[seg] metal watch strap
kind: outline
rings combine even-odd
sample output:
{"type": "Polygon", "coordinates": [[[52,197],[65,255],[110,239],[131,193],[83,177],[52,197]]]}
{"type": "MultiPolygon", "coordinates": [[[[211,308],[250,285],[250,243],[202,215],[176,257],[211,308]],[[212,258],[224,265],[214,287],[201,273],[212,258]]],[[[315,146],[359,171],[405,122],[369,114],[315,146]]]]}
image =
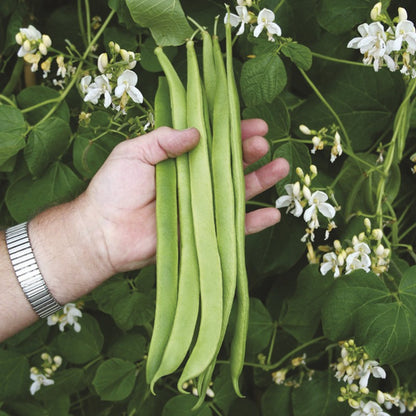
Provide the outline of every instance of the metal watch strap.
{"type": "Polygon", "coordinates": [[[33,252],[28,233],[28,223],[25,222],[18,225],[11,227],[6,230],[6,244],[12,265],[19,283],[27,299],[36,313],[42,318],[48,317],[62,308],[62,307],[51,294],[46,284],[40,271],[33,252]]]}

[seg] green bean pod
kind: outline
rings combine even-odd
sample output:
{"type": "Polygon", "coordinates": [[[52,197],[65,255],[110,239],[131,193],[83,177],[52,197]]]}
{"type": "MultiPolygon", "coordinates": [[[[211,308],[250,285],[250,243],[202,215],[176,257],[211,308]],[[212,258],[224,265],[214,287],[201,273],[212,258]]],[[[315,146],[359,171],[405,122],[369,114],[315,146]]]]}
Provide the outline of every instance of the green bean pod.
{"type": "Polygon", "coordinates": [[[243,369],[245,354],[249,312],[249,295],[247,275],[245,260],[245,187],[244,172],[242,164],[241,124],[239,100],[233,69],[232,56],[232,49],[231,26],[228,22],[226,25],[226,65],[230,115],[231,137],[231,148],[236,212],[237,262],[237,318],[235,331],[231,346],[231,353],[230,362],[232,382],[237,395],[242,396],[239,387],[239,378],[243,369]]]}
{"type": "MultiPolygon", "coordinates": [[[[171,333],[164,352],[160,365],[151,382],[151,388],[153,392],[154,384],[157,380],[165,375],[173,373],[180,365],[188,352],[193,336],[198,316],[199,304],[199,294],[198,265],[195,245],[191,203],[188,155],[184,154],[176,158],[179,213],[180,245],[179,280],[177,306],[171,333]]],[[[183,129],[187,127],[186,104],[186,94],[185,89],[177,73],[162,48],[158,47],[154,50],[157,57],[167,78],[170,94],[170,100],[172,111],[173,127],[177,129],[183,129]]]]}
{"type": "Polygon", "coordinates": [[[212,167],[214,190],[215,214],[218,244],[223,276],[223,312],[221,336],[219,346],[212,363],[204,374],[198,381],[199,399],[195,407],[200,406],[203,402],[205,394],[210,382],[219,350],[225,335],[235,295],[237,270],[237,251],[234,188],[231,161],[231,139],[229,107],[226,72],[218,37],[213,36],[213,51],[216,79],[215,97],[213,111],[213,120],[212,167]]]}
{"type": "MultiPolygon", "coordinates": [[[[153,332],[150,344],[146,366],[146,377],[149,384],[152,380],[161,360],[164,349],[172,328],[177,301],[178,271],[178,245],[171,242],[178,239],[178,229],[176,181],[176,165],[174,159],[168,159],[156,165],[156,216],[157,238],[156,268],[157,272],[156,291],[156,306],[153,332]]],[[[159,78],[159,84],[155,100],[155,126],[171,125],[171,111],[169,103],[169,92],[167,83],[165,78],[159,78]]]]}
{"type": "Polygon", "coordinates": [[[191,39],[186,45],[187,49],[188,78],[187,87],[187,107],[193,110],[187,112],[188,127],[196,127],[200,133],[200,142],[194,149],[189,152],[189,160],[191,183],[191,192],[195,238],[199,266],[200,294],[201,303],[199,329],[196,341],[178,382],[178,391],[185,392],[182,386],[185,381],[197,377],[206,369],[213,359],[220,340],[222,317],[222,277],[220,260],[216,237],[210,165],[208,153],[207,137],[203,106],[203,94],[197,59],[194,47],[194,43],[191,39]]]}
{"type": "Polygon", "coordinates": [[[205,92],[207,98],[208,106],[208,111],[210,116],[210,120],[212,120],[214,105],[216,86],[216,76],[214,68],[213,48],[211,36],[207,30],[202,31],[203,46],[203,50],[202,54],[203,58],[203,76],[205,92]]]}

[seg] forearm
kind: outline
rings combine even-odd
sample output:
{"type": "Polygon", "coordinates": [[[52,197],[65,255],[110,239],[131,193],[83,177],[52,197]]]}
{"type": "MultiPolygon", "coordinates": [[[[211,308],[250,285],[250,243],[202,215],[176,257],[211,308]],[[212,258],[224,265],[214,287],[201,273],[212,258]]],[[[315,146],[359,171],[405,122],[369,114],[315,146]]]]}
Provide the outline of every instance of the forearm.
{"type": "MultiPolygon", "coordinates": [[[[93,214],[83,200],[83,196],[73,201],[47,210],[31,220],[28,229],[30,240],[37,263],[50,292],[61,305],[79,298],[92,290],[112,274],[107,262],[102,253],[106,252],[100,230],[94,227],[93,214]]],[[[36,321],[38,317],[30,305],[19,284],[14,271],[6,248],[5,233],[1,232],[0,244],[0,340],[3,340],[36,321]]]]}

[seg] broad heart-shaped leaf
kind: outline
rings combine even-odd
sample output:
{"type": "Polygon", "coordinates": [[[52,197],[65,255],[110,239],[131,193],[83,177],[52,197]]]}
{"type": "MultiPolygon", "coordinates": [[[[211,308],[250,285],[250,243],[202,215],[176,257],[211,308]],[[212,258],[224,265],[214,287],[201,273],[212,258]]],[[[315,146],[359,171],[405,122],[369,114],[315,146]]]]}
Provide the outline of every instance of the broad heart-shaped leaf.
{"type": "Polygon", "coordinates": [[[243,118],[247,119],[252,118],[260,118],[266,121],[269,129],[266,138],[274,140],[288,136],[290,128],[290,116],[287,108],[283,100],[278,97],[269,104],[261,104],[252,107],[248,107],[243,110],[243,118]]]}
{"type": "Polygon", "coordinates": [[[86,378],[86,374],[82,368],[68,368],[64,369],[60,369],[54,376],[54,384],[40,389],[40,391],[36,393],[39,398],[44,401],[49,401],[55,397],[62,395],[66,395],[73,394],[82,390],[86,387],[87,382],[86,378]]]}
{"type": "Polygon", "coordinates": [[[0,149],[0,165],[2,171],[10,171],[7,167],[7,162],[23,148],[25,147],[26,143],[23,136],[20,136],[13,133],[1,132],[0,149]]]}
{"type": "Polygon", "coordinates": [[[98,140],[91,139],[83,135],[77,135],[74,141],[73,152],[73,160],[75,168],[86,178],[90,178],[94,175],[104,162],[112,150],[120,141],[120,136],[112,133],[107,133],[103,135],[101,133],[98,140]]]}
{"type": "Polygon", "coordinates": [[[371,357],[375,357],[383,364],[394,364],[413,357],[416,353],[416,315],[402,303],[395,302],[386,304],[371,304],[359,309],[356,316],[357,319],[355,332],[357,345],[363,345],[371,357]]]}
{"type": "Polygon", "coordinates": [[[24,134],[26,130],[26,123],[22,114],[21,111],[9,105],[0,105],[0,130],[1,134],[0,147],[0,166],[6,162],[20,150],[25,146],[24,134]]]}
{"type": "Polygon", "coordinates": [[[320,416],[347,416],[351,415],[351,408],[343,403],[337,402],[337,397],[339,393],[340,384],[336,379],[332,370],[327,371],[316,371],[313,376],[312,380],[303,382],[300,387],[292,390],[293,416],[309,416],[313,415],[320,416]]]}
{"type": "MultiPolygon", "coordinates": [[[[328,77],[323,84],[317,86],[325,98],[339,116],[347,131],[355,151],[360,151],[368,148],[389,126],[401,101],[402,94],[404,90],[403,80],[396,74],[389,71],[380,71],[376,74],[372,68],[359,68],[351,66],[341,67],[337,65],[328,66],[328,77]],[[329,77],[336,72],[336,77],[329,77]]],[[[311,95],[304,103],[296,109],[292,115],[295,125],[306,124],[309,128],[318,130],[325,126],[329,126],[337,122],[326,107],[315,95],[311,95]]],[[[341,143],[344,140],[341,133],[341,143]]]]}
{"type": "MultiPolygon", "coordinates": [[[[371,272],[367,273],[362,270],[358,270],[336,279],[329,292],[322,308],[322,323],[324,335],[331,340],[338,341],[353,336],[355,327],[358,321],[357,317],[361,310],[367,310],[368,305],[390,302],[392,298],[388,289],[382,281],[376,275],[371,272]]],[[[368,320],[372,316],[367,316],[362,319],[368,320]]]]}
{"type": "Polygon", "coordinates": [[[74,364],[83,364],[93,359],[98,356],[102,349],[104,341],[103,335],[97,320],[91,316],[84,313],[82,318],[78,321],[81,326],[80,332],[76,332],[71,328],[60,334],[57,338],[57,342],[60,353],[65,359],[74,364]]]}
{"type": "Polygon", "coordinates": [[[71,134],[71,130],[68,124],[60,118],[56,117],[49,117],[48,119],[35,126],[29,135],[27,144],[24,150],[25,159],[30,172],[36,177],[41,175],[51,162],[55,161],[66,149],[69,143],[69,139],[71,134]]]}
{"type": "Polygon", "coordinates": [[[116,275],[95,289],[92,293],[93,299],[97,304],[100,310],[111,315],[113,310],[114,306],[118,301],[123,299],[128,296],[130,292],[130,288],[129,281],[121,275],[116,275]]]}
{"type": "Polygon", "coordinates": [[[292,388],[283,385],[279,385],[273,384],[265,391],[261,398],[261,404],[262,416],[277,416],[277,408],[280,415],[290,416],[292,415],[291,408],[291,398],[292,388]]]}
{"type": "Polygon", "coordinates": [[[312,65],[312,55],[311,50],[306,46],[295,42],[291,42],[283,45],[281,49],[282,53],[286,56],[290,58],[290,59],[295,65],[301,69],[305,70],[309,70],[312,65]]]}
{"type": "Polygon", "coordinates": [[[134,387],[136,376],[136,365],[131,362],[117,358],[112,358],[101,363],[97,370],[92,383],[101,399],[111,401],[119,401],[125,399],[132,391],[134,387]]]}
{"type": "Polygon", "coordinates": [[[134,362],[141,360],[145,354],[146,340],[142,334],[136,333],[127,333],[114,340],[116,341],[109,346],[107,353],[110,357],[119,358],[129,361],[134,362]]]}
{"type": "Polygon", "coordinates": [[[180,2],[176,0],[125,0],[133,20],[141,26],[149,28],[156,43],[161,46],[175,46],[183,44],[186,40],[192,34],[192,30],[182,9],[180,2]]]}
{"type": "Polygon", "coordinates": [[[351,29],[359,23],[365,22],[375,1],[369,0],[339,0],[335,1],[327,0],[321,0],[317,13],[318,20],[321,26],[333,34],[339,34],[347,31],[351,29]]]}
{"type": "MultiPolygon", "coordinates": [[[[35,124],[41,120],[45,116],[57,105],[60,95],[58,91],[45,86],[37,85],[22,90],[16,97],[19,107],[23,109],[36,106],[37,107],[32,110],[24,114],[29,124],[35,124]],[[56,101],[44,105],[40,105],[42,102],[52,100],[56,101]]],[[[59,105],[54,114],[54,116],[61,118],[68,123],[70,117],[69,108],[65,101],[62,101],[59,105]]]]}
{"type": "Polygon", "coordinates": [[[137,291],[133,291],[127,296],[122,299],[119,299],[114,305],[112,312],[113,319],[120,328],[126,330],[130,329],[136,325],[143,325],[150,322],[154,316],[154,312],[155,292],[152,291],[145,294],[137,291]]]}
{"type": "Polygon", "coordinates": [[[250,277],[256,278],[263,277],[278,273],[283,273],[291,268],[302,256],[305,250],[304,246],[300,241],[304,233],[304,225],[303,220],[290,215],[283,215],[280,223],[261,232],[247,236],[247,246],[246,251],[247,267],[250,277]]]}
{"type": "Polygon", "coordinates": [[[317,265],[307,265],[300,273],[297,279],[297,287],[293,296],[287,300],[286,310],[280,320],[282,327],[297,339],[299,343],[303,343],[312,339],[320,323],[321,309],[322,305],[326,299],[329,291],[334,281],[332,277],[328,276],[324,276],[320,273],[317,265]]]}
{"type": "Polygon", "coordinates": [[[261,352],[268,345],[273,332],[274,326],[270,314],[260,299],[254,298],[250,298],[249,319],[249,326],[247,338],[247,352],[255,354],[261,352]]]}
{"type": "Polygon", "coordinates": [[[400,299],[406,307],[416,315],[416,266],[412,266],[405,271],[402,277],[400,282],[399,291],[400,299]]]}
{"type": "Polygon", "coordinates": [[[76,197],[84,189],[84,184],[69,167],[60,162],[56,162],[47,169],[42,176],[35,180],[28,176],[23,177],[10,185],[6,193],[5,200],[10,213],[16,221],[23,222],[41,210],[50,205],[66,201],[76,197]]]}
{"type": "Polygon", "coordinates": [[[162,412],[162,416],[182,416],[186,415],[199,416],[212,416],[213,414],[210,409],[207,402],[203,403],[199,408],[194,411],[190,411],[196,403],[198,399],[191,395],[181,395],[172,397],[165,405],[162,412]]]}
{"type": "Polygon", "coordinates": [[[266,53],[249,60],[244,63],[241,72],[240,83],[242,96],[244,101],[247,106],[255,106],[264,103],[271,103],[284,88],[287,82],[287,76],[285,67],[280,57],[274,53],[266,53]]]}
{"type": "Polygon", "coordinates": [[[0,373],[2,376],[3,381],[0,385],[0,400],[3,401],[12,399],[24,392],[29,386],[30,379],[29,378],[30,370],[28,359],[22,354],[17,353],[11,350],[0,350],[0,373]]]}
{"type": "Polygon", "coordinates": [[[300,166],[305,173],[308,172],[311,164],[311,159],[310,152],[307,146],[301,143],[299,143],[290,141],[283,144],[277,148],[273,155],[273,160],[280,157],[284,158],[289,162],[290,168],[289,174],[275,185],[279,196],[286,195],[287,193],[284,188],[286,184],[293,184],[300,179],[296,173],[296,168],[300,166]]]}

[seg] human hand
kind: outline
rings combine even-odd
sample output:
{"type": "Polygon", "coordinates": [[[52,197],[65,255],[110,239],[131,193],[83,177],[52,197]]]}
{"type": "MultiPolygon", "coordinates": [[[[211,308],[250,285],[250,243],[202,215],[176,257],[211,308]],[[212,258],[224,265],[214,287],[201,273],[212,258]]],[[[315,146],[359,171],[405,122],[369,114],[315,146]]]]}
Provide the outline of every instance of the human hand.
{"type": "MultiPolygon", "coordinates": [[[[94,177],[86,191],[81,198],[86,215],[94,221],[101,233],[103,242],[101,256],[107,263],[110,274],[140,268],[154,261],[156,250],[155,181],[155,164],[169,157],[175,157],[192,149],[199,142],[199,133],[195,128],[179,131],[163,127],[148,134],[120,143],[112,152],[106,161],[94,177]]],[[[263,136],[268,132],[267,124],[260,119],[242,120],[243,162],[245,167],[255,162],[267,153],[269,147],[267,141],[263,136]]],[[[289,168],[287,161],[283,159],[276,159],[246,176],[246,199],[249,199],[269,188],[288,174],[289,168]]],[[[273,225],[280,220],[280,212],[274,208],[262,208],[246,214],[246,233],[254,233],[273,225]]]]}

